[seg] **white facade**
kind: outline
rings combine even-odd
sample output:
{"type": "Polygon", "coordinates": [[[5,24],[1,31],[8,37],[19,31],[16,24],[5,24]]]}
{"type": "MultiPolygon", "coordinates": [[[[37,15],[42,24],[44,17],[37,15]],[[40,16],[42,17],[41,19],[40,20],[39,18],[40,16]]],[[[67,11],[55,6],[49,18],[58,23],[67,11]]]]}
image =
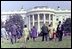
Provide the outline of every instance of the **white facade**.
{"type": "Polygon", "coordinates": [[[20,14],[23,18],[23,20],[26,16],[26,11],[24,9],[22,12],[22,9],[18,11],[11,11],[5,12],[1,12],[1,21],[5,23],[5,21],[9,19],[9,15],[10,16],[14,14],[20,14]]]}
{"type": "Polygon", "coordinates": [[[48,25],[52,23],[53,25],[52,24],[53,28],[55,28],[56,29],[58,21],[64,22],[63,21],[67,19],[65,18],[71,18],[71,10],[65,10],[57,9],[57,10],[49,8],[45,6],[38,6],[40,7],[35,7],[32,9],[25,11],[24,10],[18,11],[14,12],[16,11],[10,12],[2,12],[1,15],[3,21],[4,16],[8,17],[9,15],[16,14],[21,14],[21,15],[24,19],[26,25],[28,26],[29,30],[34,26],[36,26],[36,27],[38,30],[39,33],[41,30],[42,25],[45,24],[48,26],[48,25]]]}

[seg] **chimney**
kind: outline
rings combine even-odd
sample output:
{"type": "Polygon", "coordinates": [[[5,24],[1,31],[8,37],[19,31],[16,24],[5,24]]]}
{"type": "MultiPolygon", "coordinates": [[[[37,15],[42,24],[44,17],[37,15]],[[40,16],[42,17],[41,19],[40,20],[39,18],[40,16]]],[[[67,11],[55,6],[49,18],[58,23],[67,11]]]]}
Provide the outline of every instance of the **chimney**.
{"type": "Polygon", "coordinates": [[[60,6],[58,6],[57,9],[60,10],[60,6]]]}

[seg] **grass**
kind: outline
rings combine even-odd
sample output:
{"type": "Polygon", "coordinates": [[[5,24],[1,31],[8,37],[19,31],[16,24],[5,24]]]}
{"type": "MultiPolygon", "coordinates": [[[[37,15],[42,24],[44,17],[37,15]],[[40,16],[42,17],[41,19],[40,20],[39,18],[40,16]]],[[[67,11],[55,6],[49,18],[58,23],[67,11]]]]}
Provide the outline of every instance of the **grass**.
{"type": "Polygon", "coordinates": [[[18,48],[26,46],[27,48],[71,48],[71,37],[69,36],[65,36],[67,37],[63,37],[63,41],[60,42],[56,41],[52,40],[54,41],[49,41],[45,42],[47,41],[42,42],[41,39],[41,37],[38,37],[34,43],[32,39],[31,39],[28,41],[27,42],[25,46],[24,41],[24,39],[20,39],[19,42],[15,43],[16,44],[12,44],[11,45],[10,40],[1,39],[1,48],[18,48]],[[3,41],[3,42],[2,43],[2,41],[3,41]]]}

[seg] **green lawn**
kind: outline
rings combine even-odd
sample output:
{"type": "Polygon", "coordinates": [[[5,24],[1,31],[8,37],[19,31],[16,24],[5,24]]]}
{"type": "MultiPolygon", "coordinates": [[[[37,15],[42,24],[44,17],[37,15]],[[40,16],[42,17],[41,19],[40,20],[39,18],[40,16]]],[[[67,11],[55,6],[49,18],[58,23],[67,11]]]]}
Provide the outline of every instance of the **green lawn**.
{"type": "Polygon", "coordinates": [[[69,36],[65,36],[67,37],[63,37],[63,41],[60,42],[56,41],[52,40],[54,41],[49,41],[45,42],[47,41],[42,42],[41,39],[41,37],[38,37],[34,43],[31,38],[30,40],[26,43],[26,44],[25,46],[24,41],[25,40],[18,40],[20,41],[14,44],[11,44],[9,40],[1,39],[1,48],[18,48],[26,46],[28,48],[71,48],[71,37],[69,36]],[[3,42],[2,43],[2,41],[3,41],[3,42]]]}

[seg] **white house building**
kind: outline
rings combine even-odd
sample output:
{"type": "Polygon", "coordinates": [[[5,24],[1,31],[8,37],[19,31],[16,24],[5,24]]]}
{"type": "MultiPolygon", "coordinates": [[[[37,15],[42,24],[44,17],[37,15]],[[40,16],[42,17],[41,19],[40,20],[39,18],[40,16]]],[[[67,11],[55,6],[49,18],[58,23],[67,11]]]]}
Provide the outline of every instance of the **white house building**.
{"type": "Polygon", "coordinates": [[[67,18],[71,18],[71,10],[67,10],[57,9],[53,9],[49,8],[46,6],[37,6],[33,8],[26,11],[22,9],[18,11],[14,11],[10,12],[12,11],[8,12],[1,12],[1,20],[5,22],[5,20],[7,20],[10,14],[11,15],[16,14],[20,14],[24,19],[26,25],[28,26],[29,30],[33,27],[31,26],[36,26],[36,27],[39,33],[41,30],[41,28],[43,24],[46,24],[48,26],[50,24],[52,24],[52,27],[56,29],[58,22],[61,21],[63,23],[66,19],[67,18]]]}

